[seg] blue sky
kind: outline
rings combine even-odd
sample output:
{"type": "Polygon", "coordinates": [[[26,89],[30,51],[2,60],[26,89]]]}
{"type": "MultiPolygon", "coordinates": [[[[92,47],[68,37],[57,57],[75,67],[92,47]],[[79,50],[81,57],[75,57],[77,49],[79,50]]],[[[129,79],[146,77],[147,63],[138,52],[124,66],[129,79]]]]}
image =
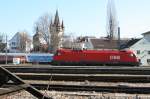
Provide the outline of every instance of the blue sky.
{"type": "MultiPolygon", "coordinates": [[[[106,36],[106,22],[107,0],[1,0],[0,3],[0,32],[9,34],[9,38],[13,36],[16,32],[25,30],[29,32],[31,36],[32,35],[34,34],[33,30],[34,24],[38,19],[41,16],[46,13],[50,13],[53,17],[57,8],[58,9],[60,18],[64,20],[65,29],[65,33],[67,34],[72,33],[76,36],[81,36],[88,35],[100,37],[101,36],[106,36]]],[[[121,28],[121,37],[142,37],[141,34],[142,33],[150,30],[150,15],[149,10],[150,8],[149,3],[150,5],[150,0],[115,0],[115,2],[119,24],[121,28]]]]}

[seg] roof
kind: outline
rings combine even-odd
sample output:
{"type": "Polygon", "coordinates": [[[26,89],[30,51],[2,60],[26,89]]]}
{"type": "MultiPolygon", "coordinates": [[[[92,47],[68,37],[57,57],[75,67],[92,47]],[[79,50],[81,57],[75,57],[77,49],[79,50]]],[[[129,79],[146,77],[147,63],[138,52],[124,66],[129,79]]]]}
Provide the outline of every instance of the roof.
{"type": "Polygon", "coordinates": [[[142,39],[135,39],[131,38],[133,39],[127,41],[126,43],[121,45],[121,47],[122,49],[131,47],[133,45],[140,40],[142,39]]]}
{"type": "Polygon", "coordinates": [[[144,35],[150,34],[150,31],[148,31],[146,32],[141,34],[144,35]]]}
{"type": "MultiPolygon", "coordinates": [[[[118,40],[114,40],[104,39],[90,39],[94,49],[118,49],[118,40]]],[[[121,40],[120,42],[121,44],[126,42],[126,40],[121,40]]]]}
{"type": "Polygon", "coordinates": [[[127,50],[114,50],[110,49],[106,50],[107,49],[101,50],[79,50],[65,49],[60,49],[57,51],[62,52],[80,52],[81,51],[85,53],[131,53],[133,51],[127,50]]]}
{"type": "Polygon", "coordinates": [[[54,24],[58,26],[59,25],[60,25],[59,17],[58,12],[58,10],[56,10],[55,19],[54,20],[54,24]]]}

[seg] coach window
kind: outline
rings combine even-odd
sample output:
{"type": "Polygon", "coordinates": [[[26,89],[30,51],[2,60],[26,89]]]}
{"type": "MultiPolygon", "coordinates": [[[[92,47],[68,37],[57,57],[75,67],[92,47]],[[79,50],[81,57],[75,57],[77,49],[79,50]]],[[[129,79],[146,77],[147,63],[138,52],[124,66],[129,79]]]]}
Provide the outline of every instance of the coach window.
{"type": "Polygon", "coordinates": [[[137,50],[137,54],[140,54],[140,50],[137,50]]]}

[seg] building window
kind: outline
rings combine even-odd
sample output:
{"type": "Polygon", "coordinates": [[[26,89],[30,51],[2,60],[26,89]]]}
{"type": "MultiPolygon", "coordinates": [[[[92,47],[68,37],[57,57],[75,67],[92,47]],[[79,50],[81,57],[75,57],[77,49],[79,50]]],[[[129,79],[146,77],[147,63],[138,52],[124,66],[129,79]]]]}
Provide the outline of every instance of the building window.
{"type": "Polygon", "coordinates": [[[147,59],[147,62],[150,63],[150,59],[147,59]]]}
{"type": "Polygon", "coordinates": [[[141,59],[139,59],[140,64],[141,63],[141,59]]]}
{"type": "Polygon", "coordinates": [[[137,50],[137,54],[140,54],[140,50],[137,50]]]}
{"type": "Polygon", "coordinates": [[[148,54],[150,54],[150,51],[148,51],[148,54]]]}
{"type": "Polygon", "coordinates": [[[17,49],[17,47],[11,47],[11,49],[17,49]]]}
{"type": "Polygon", "coordinates": [[[12,44],[14,47],[16,43],[14,42],[12,42],[12,44]]]}

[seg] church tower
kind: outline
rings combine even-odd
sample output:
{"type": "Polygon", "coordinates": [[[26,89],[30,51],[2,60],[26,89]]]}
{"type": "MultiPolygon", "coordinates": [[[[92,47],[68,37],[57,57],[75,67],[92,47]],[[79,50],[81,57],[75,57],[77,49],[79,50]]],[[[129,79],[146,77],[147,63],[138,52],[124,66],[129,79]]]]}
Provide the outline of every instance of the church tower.
{"type": "Polygon", "coordinates": [[[39,51],[40,49],[40,35],[38,27],[36,29],[36,33],[33,37],[33,50],[35,51],[39,51]]]}
{"type": "Polygon", "coordinates": [[[64,25],[63,20],[61,23],[60,21],[58,13],[58,10],[56,10],[56,12],[54,20],[55,21],[51,20],[50,28],[51,38],[51,48],[52,52],[56,52],[56,50],[62,47],[62,44],[64,32],[64,25]]]}
{"type": "Polygon", "coordinates": [[[36,33],[33,37],[33,51],[36,52],[43,52],[47,51],[47,49],[46,42],[42,36],[42,34],[40,32],[38,27],[36,27],[36,33]]]}

